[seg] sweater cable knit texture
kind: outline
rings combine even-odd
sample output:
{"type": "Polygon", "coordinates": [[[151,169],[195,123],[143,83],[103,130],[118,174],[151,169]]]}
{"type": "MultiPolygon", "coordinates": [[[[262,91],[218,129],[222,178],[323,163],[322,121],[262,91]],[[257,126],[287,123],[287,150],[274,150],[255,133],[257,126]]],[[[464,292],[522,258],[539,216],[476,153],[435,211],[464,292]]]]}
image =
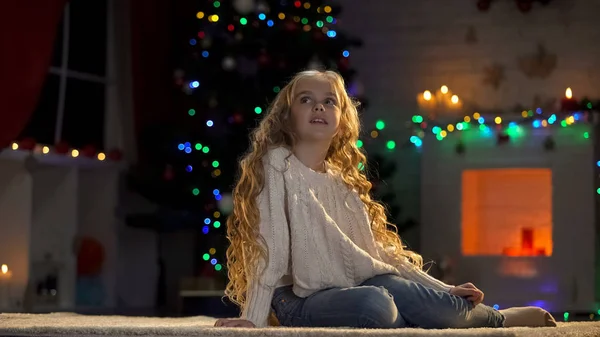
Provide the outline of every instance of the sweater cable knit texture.
{"type": "Polygon", "coordinates": [[[398,265],[390,258],[382,245],[375,242],[367,212],[357,193],[348,189],[343,183],[338,174],[328,169],[326,173],[316,172],[307,167],[288,150],[281,147],[269,151],[263,160],[265,179],[264,187],[258,198],[260,216],[259,231],[266,245],[268,261],[259,260],[257,277],[249,281],[246,296],[246,304],[241,317],[251,321],[258,327],[266,327],[274,291],[277,287],[292,284],[296,296],[307,297],[320,290],[335,287],[353,287],[377,275],[394,274],[440,291],[448,291],[452,287],[413,267],[408,262],[398,265]]]}

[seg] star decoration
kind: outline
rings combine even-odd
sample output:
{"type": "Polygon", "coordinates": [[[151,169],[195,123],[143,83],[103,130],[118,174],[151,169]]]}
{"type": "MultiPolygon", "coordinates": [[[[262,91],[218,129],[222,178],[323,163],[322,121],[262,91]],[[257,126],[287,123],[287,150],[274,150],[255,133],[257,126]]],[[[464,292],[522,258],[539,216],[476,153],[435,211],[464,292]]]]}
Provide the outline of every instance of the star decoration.
{"type": "Polygon", "coordinates": [[[465,41],[469,44],[477,44],[478,42],[477,32],[475,28],[473,26],[469,26],[465,37],[465,41]]]}
{"type": "Polygon", "coordinates": [[[504,66],[498,64],[494,64],[489,66],[484,69],[484,74],[483,83],[491,86],[495,89],[498,89],[501,83],[505,80],[504,70],[504,66]]]}
{"type": "Polygon", "coordinates": [[[518,60],[518,64],[521,71],[529,78],[547,78],[554,70],[557,64],[557,55],[548,52],[544,46],[540,43],[535,53],[519,57],[518,60]]]}

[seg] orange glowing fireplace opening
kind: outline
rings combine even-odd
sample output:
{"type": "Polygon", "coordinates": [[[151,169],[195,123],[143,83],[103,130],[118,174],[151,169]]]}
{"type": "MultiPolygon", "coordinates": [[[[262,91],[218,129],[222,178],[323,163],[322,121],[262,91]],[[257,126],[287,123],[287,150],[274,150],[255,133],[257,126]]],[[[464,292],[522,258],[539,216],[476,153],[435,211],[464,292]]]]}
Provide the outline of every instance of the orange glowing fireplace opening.
{"type": "Polygon", "coordinates": [[[487,255],[526,256],[551,256],[553,247],[552,236],[552,173],[551,169],[529,168],[513,168],[509,169],[498,169],[464,170],[462,176],[462,254],[466,256],[487,255]]]}

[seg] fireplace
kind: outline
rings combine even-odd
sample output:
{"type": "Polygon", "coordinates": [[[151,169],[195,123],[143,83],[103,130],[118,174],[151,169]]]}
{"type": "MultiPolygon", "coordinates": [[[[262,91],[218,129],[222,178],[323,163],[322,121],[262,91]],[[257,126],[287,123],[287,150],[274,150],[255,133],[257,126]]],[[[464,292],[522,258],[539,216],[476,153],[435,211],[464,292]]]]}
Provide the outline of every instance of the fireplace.
{"type": "Polygon", "coordinates": [[[492,255],[517,256],[551,256],[553,247],[552,238],[552,170],[545,168],[508,168],[498,169],[463,170],[462,175],[462,191],[461,248],[463,256],[492,255]]]}

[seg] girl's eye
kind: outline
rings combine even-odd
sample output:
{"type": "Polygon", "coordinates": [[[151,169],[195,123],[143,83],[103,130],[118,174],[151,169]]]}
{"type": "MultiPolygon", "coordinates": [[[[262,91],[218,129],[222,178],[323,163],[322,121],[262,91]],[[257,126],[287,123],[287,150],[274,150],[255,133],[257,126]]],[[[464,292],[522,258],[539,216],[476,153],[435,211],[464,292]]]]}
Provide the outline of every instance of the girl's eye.
{"type": "Polygon", "coordinates": [[[337,104],[335,103],[337,102],[333,99],[329,98],[326,100],[326,104],[333,105],[337,104]]]}
{"type": "Polygon", "coordinates": [[[302,97],[300,101],[302,103],[308,103],[310,100],[310,98],[308,97],[302,97]]]}

